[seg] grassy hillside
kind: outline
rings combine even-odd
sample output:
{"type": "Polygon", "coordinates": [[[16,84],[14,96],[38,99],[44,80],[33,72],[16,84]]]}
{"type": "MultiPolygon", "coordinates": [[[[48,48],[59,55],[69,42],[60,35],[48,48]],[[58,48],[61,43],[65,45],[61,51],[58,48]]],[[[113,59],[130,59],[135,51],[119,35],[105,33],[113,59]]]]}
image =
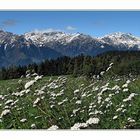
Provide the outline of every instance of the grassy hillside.
{"type": "Polygon", "coordinates": [[[28,74],[26,78],[17,79],[11,80],[6,80],[0,81],[0,129],[47,129],[51,130],[62,129],[70,129],[74,130],[85,129],[121,129],[140,128],[140,111],[139,107],[140,103],[140,77],[136,77],[132,76],[128,78],[124,76],[120,77],[112,77],[102,76],[102,78],[95,77],[91,79],[88,79],[84,77],[79,77],[75,78],[71,76],[61,76],[45,77],[39,76],[34,74],[34,76],[28,74]]]}

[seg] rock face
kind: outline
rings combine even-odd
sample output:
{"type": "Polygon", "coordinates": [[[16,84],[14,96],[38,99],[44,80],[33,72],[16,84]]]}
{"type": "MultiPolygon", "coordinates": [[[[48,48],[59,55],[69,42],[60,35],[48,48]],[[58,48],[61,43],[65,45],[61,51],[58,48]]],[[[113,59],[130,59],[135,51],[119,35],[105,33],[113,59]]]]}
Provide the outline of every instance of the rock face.
{"type": "Polygon", "coordinates": [[[25,65],[31,63],[38,63],[46,59],[54,59],[58,57],[64,56],[72,56],[70,57],[76,56],[82,53],[88,55],[96,55],[107,51],[114,50],[140,50],[140,39],[136,37],[129,33],[122,33],[120,32],[107,35],[101,38],[92,37],[88,35],[86,35],[79,33],[75,33],[53,32],[29,32],[22,35],[17,35],[12,33],[1,31],[0,32],[0,67],[12,65],[25,65]]]}
{"type": "Polygon", "coordinates": [[[62,56],[62,54],[48,47],[39,47],[36,45],[30,40],[26,40],[26,39],[24,35],[17,36],[19,35],[14,35],[14,34],[1,31],[0,32],[0,67],[14,65],[26,65],[32,63],[38,63],[46,59],[54,59],[58,57],[62,56]]]}

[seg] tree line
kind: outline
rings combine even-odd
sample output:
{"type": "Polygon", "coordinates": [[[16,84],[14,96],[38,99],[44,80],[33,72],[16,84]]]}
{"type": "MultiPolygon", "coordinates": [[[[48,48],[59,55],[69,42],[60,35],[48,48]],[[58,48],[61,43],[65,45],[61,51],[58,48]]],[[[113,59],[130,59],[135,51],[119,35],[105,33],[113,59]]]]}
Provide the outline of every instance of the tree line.
{"type": "Polygon", "coordinates": [[[130,73],[135,75],[139,75],[140,73],[140,52],[138,51],[113,51],[105,53],[95,56],[89,56],[81,54],[81,55],[74,57],[68,57],[66,56],[55,59],[47,60],[49,59],[47,59],[41,63],[37,64],[36,63],[27,65],[28,66],[12,66],[5,68],[4,67],[0,69],[0,79],[12,79],[21,77],[26,75],[26,71],[29,70],[33,71],[35,73],[39,73],[37,74],[46,76],[63,75],[67,75],[80,76],[82,75],[90,77],[94,75],[100,75],[101,71],[105,71],[109,66],[110,63],[113,63],[113,67],[111,69],[108,73],[110,76],[110,74],[119,75],[129,75],[130,73]]]}

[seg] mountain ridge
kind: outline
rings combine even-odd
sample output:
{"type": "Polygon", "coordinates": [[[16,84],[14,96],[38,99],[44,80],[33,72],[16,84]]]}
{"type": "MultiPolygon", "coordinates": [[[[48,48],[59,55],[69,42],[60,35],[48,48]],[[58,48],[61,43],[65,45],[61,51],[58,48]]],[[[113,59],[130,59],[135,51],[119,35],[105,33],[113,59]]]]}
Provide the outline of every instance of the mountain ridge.
{"type": "Polygon", "coordinates": [[[116,32],[114,33],[108,34],[104,36],[99,38],[97,37],[92,37],[92,36],[81,33],[69,33],[57,31],[51,32],[45,32],[41,31],[35,32],[28,32],[20,35],[14,34],[10,32],[7,32],[0,30],[0,67],[4,66],[15,65],[24,65],[32,63],[38,63],[46,59],[54,59],[63,56],[69,56],[71,57],[76,56],[82,54],[94,56],[101,53],[109,51],[118,50],[124,51],[127,50],[140,50],[140,38],[136,37],[133,35],[129,33],[116,32]]]}

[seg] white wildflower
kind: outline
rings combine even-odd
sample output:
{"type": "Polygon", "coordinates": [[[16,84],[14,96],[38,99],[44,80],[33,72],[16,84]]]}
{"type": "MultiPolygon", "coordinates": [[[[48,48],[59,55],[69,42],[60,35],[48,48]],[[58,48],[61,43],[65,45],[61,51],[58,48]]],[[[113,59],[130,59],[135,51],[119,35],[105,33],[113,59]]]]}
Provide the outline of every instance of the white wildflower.
{"type": "Polygon", "coordinates": [[[55,107],[55,105],[50,105],[50,109],[51,108],[55,107]]]}
{"type": "Polygon", "coordinates": [[[20,92],[12,93],[13,96],[18,96],[16,97],[20,96],[20,97],[24,95],[23,93],[25,92],[22,91],[20,92]]]}
{"type": "Polygon", "coordinates": [[[74,92],[74,94],[78,93],[79,91],[79,89],[76,89],[74,92]]]}
{"type": "Polygon", "coordinates": [[[51,89],[55,89],[59,87],[54,81],[52,82],[48,85],[46,86],[49,87],[51,89]]]}
{"type": "Polygon", "coordinates": [[[100,96],[97,97],[99,101],[100,100],[103,98],[100,96]]]}
{"type": "Polygon", "coordinates": [[[37,95],[43,95],[45,92],[41,90],[37,90],[36,96],[37,95]]]}
{"type": "Polygon", "coordinates": [[[109,66],[111,66],[115,63],[110,63],[109,66]]]}
{"type": "Polygon", "coordinates": [[[98,96],[98,101],[97,101],[99,105],[101,103],[102,97],[100,96],[98,96]]]}
{"type": "Polygon", "coordinates": [[[131,98],[135,96],[136,95],[138,94],[135,93],[131,93],[128,98],[131,98]]]}
{"type": "Polygon", "coordinates": [[[128,84],[132,81],[128,80],[127,79],[126,84],[128,84]]]}
{"type": "Polygon", "coordinates": [[[75,109],[73,110],[73,114],[76,114],[80,109],[79,107],[78,109],[75,109]]]}
{"type": "Polygon", "coordinates": [[[106,83],[105,85],[101,87],[103,89],[107,87],[108,87],[109,83],[106,83]]]}
{"type": "Polygon", "coordinates": [[[52,93],[51,91],[50,96],[55,97],[56,95],[53,91],[52,93]]]}
{"type": "Polygon", "coordinates": [[[73,124],[75,125],[71,127],[71,130],[80,130],[80,128],[86,128],[88,125],[85,123],[75,123],[77,124],[73,124]]]}
{"type": "Polygon", "coordinates": [[[86,97],[87,96],[85,92],[84,94],[83,92],[82,97],[86,97]]]}
{"type": "Polygon", "coordinates": [[[110,70],[111,68],[112,67],[108,67],[106,70],[106,72],[110,70]]]}
{"type": "Polygon", "coordinates": [[[41,118],[43,116],[39,115],[41,116],[36,116],[35,119],[41,118]]]}
{"type": "Polygon", "coordinates": [[[100,89],[97,87],[93,87],[92,91],[93,90],[94,91],[98,91],[100,89]]]}
{"type": "Polygon", "coordinates": [[[124,109],[122,111],[123,113],[127,111],[128,110],[124,109]]]}
{"type": "Polygon", "coordinates": [[[12,106],[16,104],[19,100],[19,99],[15,100],[11,105],[12,106]]]}
{"type": "Polygon", "coordinates": [[[79,111],[82,113],[86,111],[84,110],[79,111]]]}
{"type": "Polygon", "coordinates": [[[3,112],[2,110],[1,117],[8,115],[10,112],[10,110],[9,109],[5,109],[3,112]]]}
{"type": "Polygon", "coordinates": [[[30,89],[28,89],[24,92],[27,93],[31,92],[30,91],[30,89]]]}
{"type": "Polygon", "coordinates": [[[35,83],[35,81],[33,80],[30,81],[25,84],[25,89],[27,89],[35,83]]]}
{"type": "Polygon", "coordinates": [[[118,90],[114,92],[116,93],[114,94],[118,94],[119,92],[119,90],[118,90]]]}
{"type": "Polygon", "coordinates": [[[122,85],[122,88],[127,88],[128,86],[127,82],[126,84],[122,85]]]}
{"type": "Polygon", "coordinates": [[[33,73],[32,76],[38,76],[38,74],[37,73],[33,73]]]}
{"type": "Polygon", "coordinates": [[[115,94],[109,94],[109,97],[111,97],[115,94]]]}
{"type": "Polygon", "coordinates": [[[122,110],[122,108],[119,108],[115,111],[117,112],[122,110]]]}
{"type": "Polygon", "coordinates": [[[112,90],[120,90],[120,87],[118,85],[114,85],[116,86],[112,87],[112,90]]]}
{"type": "Polygon", "coordinates": [[[108,96],[105,100],[106,102],[110,101],[110,98],[108,96]]]}
{"type": "Polygon", "coordinates": [[[19,92],[22,94],[26,92],[26,91],[27,90],[23,90],[19,92]]]}
{"type": "Polygon", "coordinates": [[[43,100],[45,97],[46,96],[42,96],[41,99],[43,100]]]}
{"type": "Polygon", "coordinates": [[[81,100],[77,100],[76,103],[77,104],[81,104],[81,100]]]}
{"type": "Polygon", "coordinates": [[[94,114],[103,114],[103,112],[101,111],[96,110],[95,109],[94,114]]]}
{"type": "Polygon", "coordinates": [[[98,124],[100,120],[98,119],[100,118],[90,118],[85,122],[88,124],[98,124]]]}
{"type": "Polygon", "coordinates": [[[12,107],[8,106],[5,106],[4,109],[10,109],[12,107]]]}
{"type": "Polygon", "coordinates": [[[25,118],[24,118],[19,121],[23,123],[27,121],[27,119],[25,118]]]}
{"type": "Polygon", "coordinates": [[[89,115],[90,117],[90,115],[94,115],[95,113],[94,112],[90,112],[89,115]]]}
{"type": "Polygon", "coordinates": [[[124,99],[123,98],[123,102],[125,102],[129,101],[136,95],[138,94],[134,93],[131,93],[128,98],[124,99]]]}
{"type": "Polygon", "coordinates": [[[35,105],[37,104],[40,102],[40,98],[38,98],[34,101],[33,105],[34,104],[33,106],[37,106],[35,105]]]}
{"type": "Polygon", "coordinates": [[[106,71],[102,71],[101,73],[100,71],[100,75],[103,76],[105,72],[106,71]]]}
{"type": "Polygon", "coordinates": [[[101,77],[98,75],[95,77],[98,79],[101,77]]]}
{"type": "Polygon", "coordinates": [[[126,88],[122,90],[124,91],[122,92],[128,92],[128,88],[126,88]]]}
{"type": "Polygon", "coordinates": [[[115,79],[115,81],[120,81],[122,79],[115,79]]]}
{"type": "Polygon", "coordinates": [[[68,100],[66,97],[63,101],[63,102],[67,102],[68,100]]]}
{"type": "Polygon", "coordinates": [[[92,93],[90,94],[88,94],[87,97],[89,97],[93,95],[92,93]]]}
{"type": "Polygon", "coordinates": [[[118,118],[118,116],[114,116],[113,119],[114,120],[118,118]]]}
{"type": "Polygon", "coordinates": [[[26,78],[29,78],[30,77],[30,73],[28,74],[26,74],[26,78]]]}
{"type": "Polygon", "coordinates": [[[129,121],[127,122],[134,123],[135,121],[135,120],[131,118],[126,119],[129,121]]]}
{"type": "Polygon", "coordinates": [[[43,86],[41,89],[42,91],[46,89],[47,86],[43,86]]]}
{"type": "Polygon", "coordinates": [[[126,102],[130,100],[127,98],[122,100],[124,101],[122,102],[126,102]]]}
{"type": "Polygon", "coordinates": [[[33,128],[36,128],[36,126],[37,125],[33,124],[32,123],[31,128],[35,129],[33,128]]]}
{"type": "Polygon", "coordinates": [[[55,96],[60,96],[64,94],[64,90],[62,90],[55,96]]]}
{"type": "Polygon", "coordinates": [[[63,102],[58,102],[58,105],[61,105],[65,102],[61,101],[63,102]]]}
{"type": "Polygon", "coordinates": [[[56,125],[54,125],[49,128],[46,130],[57,130],[59,127],[56,125]]]}
{"type": "Polygon", "coordinates": [[[0,95],[0,99],[3,99],[3,95],[0,95]]]}
{"type": "Polygon", "coordinates": [[[35,78],[35,81],[42,79],[42,76],[38,76],[38,74],[35,78]]]}
{"type": "Polygon", "coordinates": [[[22,82],[21,78],[18,82],[18,84],[21,84],[22,82]]]}
{"type": "Polygon", "coordinates": [[[110,90],[110,88],[104,87],[101,91],[101,92],[97,94],[100,95],[101,95],[108,90],[110,90]]]}
{"type": "Polygon", "coordinates": [[[83,84],[79,85],[82,87],[85,85],[83,84]]]}
{"type": "Polygon", "coordinates": [[[92,106],[92,105],[90,105],[89,107],[91,110],[92,106]]]}
{"type": "Polygon", "coordinates": [[[5,105],[6,105],[10,104],[14,101],[10,99],[11,100],[7,100],[5,103],[5,105]]]}

